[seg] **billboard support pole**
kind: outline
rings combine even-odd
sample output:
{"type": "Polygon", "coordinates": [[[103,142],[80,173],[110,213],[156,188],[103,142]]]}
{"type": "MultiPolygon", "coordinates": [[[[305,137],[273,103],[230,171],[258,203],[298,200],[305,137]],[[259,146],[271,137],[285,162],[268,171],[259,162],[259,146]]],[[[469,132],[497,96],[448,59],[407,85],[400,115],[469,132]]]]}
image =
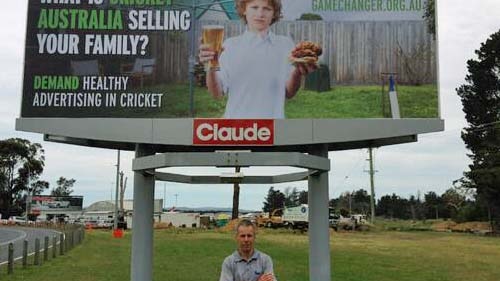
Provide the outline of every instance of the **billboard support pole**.
{"type": "MultiPolygon", "coordinates": [[[[329,235],[329,214],[328,210],[329,198],[329,184],[327,171],[321,173],[311,173],[308,179],[308,194],[309,216],[309,227],[308,231],[309,239],[309,280],[331,281],[330,258],[329,235]]],[[[327,145],[319,145],[314,147],[310,151],[311,155],[323,157],[328,159],[328,149],[327,145]]]]}
{"type": "MultiPolygon", "coordinates": [[[[134,171],[134,181],[133,204],[133,217],[132,240],[131,265],[131,281],[148,281],[152,280],[153,264],[153,218],[154,196],[154,185],[155,181],[154,176],[146,171],[134,171]]],[[[155,154],[147,145],[136,144],[135,157],[140,157],[155,154]]]]}

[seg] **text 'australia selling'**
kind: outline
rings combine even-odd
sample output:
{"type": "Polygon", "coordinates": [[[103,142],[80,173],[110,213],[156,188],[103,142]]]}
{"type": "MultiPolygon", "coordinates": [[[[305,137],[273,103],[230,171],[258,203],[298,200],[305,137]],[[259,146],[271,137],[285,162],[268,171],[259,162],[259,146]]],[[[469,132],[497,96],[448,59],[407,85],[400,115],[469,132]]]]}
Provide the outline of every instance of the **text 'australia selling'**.
{"type": "MultiPolygon", "coordinates": [[[[124,30],[124,25],[123,13],[119,10],[95,10],[73,9],[41,9],[39,15],[37,27],[40,29],[67,29],[90,30],[124,30]]],[[[128,21],[127,28],[130,30],[164,30],[185,31],[190,29],[191,23],[191,16],[188,10],[166,10],[162,11],[158,10],[130,10],[128,13],[128,21]]]]}

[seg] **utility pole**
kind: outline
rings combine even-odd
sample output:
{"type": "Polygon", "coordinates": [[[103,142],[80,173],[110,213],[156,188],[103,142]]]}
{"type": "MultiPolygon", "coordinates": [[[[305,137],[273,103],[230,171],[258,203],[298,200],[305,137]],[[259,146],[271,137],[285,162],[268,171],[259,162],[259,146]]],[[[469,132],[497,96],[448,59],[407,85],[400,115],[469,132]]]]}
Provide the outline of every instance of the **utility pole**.
{"type": "Polygon", "coordinates": [[[374,175],[376,171],[374,170],[373,155],[373,151],[372,147],[369,147],[369,158],[368,160],[370,164],[370,168],[369,172],[370,176],[371,198],[370,202],[371,212],[371,221],[372,225],[374,223],[375,215],[375,194],[374,179],[374,175]]]}
{"type": "Polygon", "coordinates": [[[124,197],[126,189],[127,181],[128,177],[124,177],[124,173],[122,170],[120,173],[120,205],[119,209],[123,216],[124,208],[124,197]]]}
{"type": "Polygon", "coordinates": [[[118,201],[119,196],[120,176],[120,150],[118,150],[117,153],[116,175],[116,180],[115,199],[114,218],[114,229],[116,230],[118,227],[118,201]]]}
{"type": "Polygon", "coordinates": [[[180,194],[174,194],[175,198],[175,206],[173,207],[177,207],[177,203],[178,195],[180,194]]]}
{"type": "Polygon", "coordinates": [[[350,219],[352,223],[352,231],[355,231],[356,226],[356,222],[353,218],[352,211],[352,197],[355,192],[354,189],[353,191],[349,193],[349,213],[350,219]]]}
{"type": "Polygon", "coordinates": [[[166,205],[167,207],[166,202],[166,184],[164,181],[164,185],[163,188],[164,186],[163,195],[163,204],[162,209],[166,209],[166,205]]]}
{"type": "Polygon", "coordinates": [[[352,216],[352,195],[354,191],[353,192],[349,192],[349,202],[348,200],[349,206],[349,216],[352,216]]]}
{"type": "Polygon", "coordinates": [[[113,181],[111,182],[110,191],[110,200],[108,201],[112,202],[113,200],[113,187],[115,186],[115,182],[113,181]]]}
{"type": "Polygon", "coordinates": [[[31,202],[30,195],[31,197],[30,182],[30,169],[29,165],[30,164],[26,165],[27,171],[27,186],[26,205],[26,209],[25,220],[25,224],[28,225],[28,219],[31,207],[31,202]]]}
{"type": "MultiPolygon", "coordinates": [[[[232,220],[237,219],[239,214],[239,201],[240,187],[238,182],[235,182],[233,186],[233,199],[232,216],[232,220]]],[[[235,172],[238,173],[240,172],[241,167],[235,167],[235,172]]]]}

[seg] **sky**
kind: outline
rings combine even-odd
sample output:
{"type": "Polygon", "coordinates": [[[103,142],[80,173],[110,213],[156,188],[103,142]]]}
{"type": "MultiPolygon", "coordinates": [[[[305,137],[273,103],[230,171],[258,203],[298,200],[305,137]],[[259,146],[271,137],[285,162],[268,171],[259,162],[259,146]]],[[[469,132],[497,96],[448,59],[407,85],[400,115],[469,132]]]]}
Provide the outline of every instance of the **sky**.
{"type": "MultiPolygon", "coordinates": [[[[466,61],[475,57],[474,51],[493,33],[500,29],[500,0],[438,0],[438,36],[441,110],[442,117],[445,121],[445,132],[419,135],[418,142],[384,147],[375,150],[375,187],[376,197],[394,193],[404,197],[433,191],[440,194],[452,186],[453,181],[460,178],[470,162],[466,149],[460,137],[461,130],[466,124],[460,101],[454,90],[463,83],[467,72],[466,61]]],[[[76,179],[73,195],[84,195],[84,207],[100,200],[114,199],[117,151],[45,142],[42,135],[15,131],[15,119],[19,117],[21,97],[27,0],[3,1],[0,11],[0,92],[2,97],[0,105],[0,139],[19,137],[43,144],[45,151],[45,168],[42,178],[53,186],[60,176],[76,179]]],[[[202,207],[208,206],[221,207],[232,207],[232,185],[190,185],[156,182],[155,197],[159,199],[165,198],[165,206],[202,207]]],[[[343,192],[361,189],[369,190],[368,159],[367,149],[328,153],[332,164],[329,174],[329,187],[330,197],[336,197],[343,192]]],[[[261,210],[269,185],[242,185],[240,195],[240,209],[261,210]]],[[[132,152],[121,152],[121,168],[128,179],[126,198],[132,198],[133,175],[131,168],[132,152]]],[[[245,175],[265,175],[292,172],[298,169],[284,167],[242,169],[245,175]]],[[[273,185],[282,192],[289,187],[296,187],[300,190],[307,190],[307,181],[273,185]]],[[[218,175],[225,170],[213,168],[189,169],[188,174],[201,174],[218,175]]],[[[187,173],[185,169],[169,169],[169,171],[187,173]]]]}

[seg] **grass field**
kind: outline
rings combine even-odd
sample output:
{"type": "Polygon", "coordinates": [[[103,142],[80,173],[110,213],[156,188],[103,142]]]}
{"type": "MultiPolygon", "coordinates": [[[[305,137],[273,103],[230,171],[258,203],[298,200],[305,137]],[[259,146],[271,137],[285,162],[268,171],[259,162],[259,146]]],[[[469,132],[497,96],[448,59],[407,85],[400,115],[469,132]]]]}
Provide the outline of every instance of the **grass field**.
{"type": "MultiPolygon", "coordinates": [[[[332,280],[353,281],[459,281],[463,280],[484,281],[500,281],[500,239],[461,234],[426,232],[388,232],[382,231],[353,233],[347,232],[331,233],[331,252],[332,280]]],[[[113,239],[110,232],[94,231],[87,235],[83,244],[75,248],[65,256],[48,262],[41,267],[18,268],[14,275],[6,277],[4,268],[1,269],[0,280],[22,281],[41,280],[59,281],[130,280],[130,233],[123,239],[113,239]]],[[[230,232],[155,230],[154,281],[211,281],[218,280],[222,259],[234,250],[234,242],[230,232]]],[[[257,247],[273,257],[276,275],[280,281],[301,281],[308,280],[308,235],[266,230],[259,233],[257,247]]]]}

